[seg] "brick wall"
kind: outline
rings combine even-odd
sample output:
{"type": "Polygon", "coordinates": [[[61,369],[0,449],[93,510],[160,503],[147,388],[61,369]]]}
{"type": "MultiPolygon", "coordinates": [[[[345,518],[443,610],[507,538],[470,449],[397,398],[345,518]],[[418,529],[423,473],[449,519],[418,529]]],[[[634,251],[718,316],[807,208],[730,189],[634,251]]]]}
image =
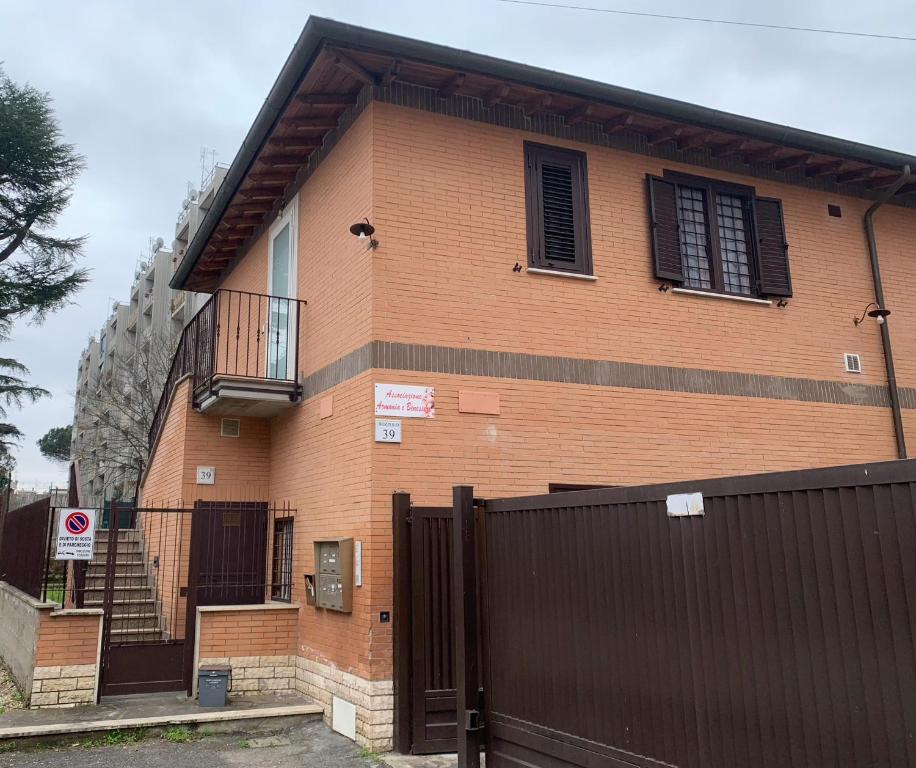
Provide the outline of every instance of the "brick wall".
{"type": "MultiPolygon", "coordinates": [[[[373,106],[374,218],[382,246],[374,255],[374,338],[411,342],[549,354],[876,383],[885,381],[878,327],[873,321],[856,329],[851,320],[874,298],[862,218],[869,201],[679,164],[624,151],[587,145],[386,104],[373,106]],[[715,177],[755,186],[759,195],[782,198],[795,296],[785,309],[659,292],[652,273],[645,177],[667,169],[715,177]],[[516,262],[527,265],[523,153],[525,139],[574,148],[587,153],[595,283],[511,271],[516,262]],[[862,353],[864,374],[846,374],[842,366],[844,352],[862,353]],[[843,218],[828,217],[827,202],[841,204],[843,218]]],[[[916,315],[908,310],[916,284],[911,241],[916,231],[916,211],[887,205],[876,217],[888,306],[896,311],[891,320],[901,383],[916,385],[916,315]]]]}
{"type": "Polygon", "coordinates": [[[36,653],[36,666],[59,666],[95,663],[98,649],[100,626],[100,611],[74,610],[43,613],[39,628],[39,637],[36,653]]]}
{"type": "Polygon", "coordinates": [[[296,649],[298,634],[298,606],[271,602],[265,605],[231,609],[213,606],[198,609],[198,626],[196,656],[199,666],[214,664],[229,664],[232,669],[232,696],[270,692],[276,694],[292,694],[296,692],[296,649]]]}
{"type": "Polygon", "coordinates": [[[284,655],[294,653],[296,648],[298,609],[294,606],[283,605],[277,608],[262,607],[252,610],[241,609],[235,610],[199,609],[200,619],[199,653],[201,657],[284,655]]]}
{"type": "Polygon", "coordinates": [[[153,452],[149,458],[149,465],[143,479],[140,501],[144,504],[161,503],[167,500],[173,501],[181,497],[184,474],[184,450],[187,417],[190,409],[191,379],[186,377],[175,389],[170,402],[168,411],[153,452]]]}
{"type": "Polygon", "coordinates": [[[94,703],[96,698],[102,617],[101,609],[55,610],[53,604],[40,602],[4,582],[0,582],[0,655],[10,669],[30,708],[58,707],[94,703]]]}
{"type": "Polygon", "coordinates": [[[103,617],[101,609],[42,611],[39,626],[34,675],[31,692],[30,708],[65,707],[95,703],[98,681],[100,643],[103,617]]]}

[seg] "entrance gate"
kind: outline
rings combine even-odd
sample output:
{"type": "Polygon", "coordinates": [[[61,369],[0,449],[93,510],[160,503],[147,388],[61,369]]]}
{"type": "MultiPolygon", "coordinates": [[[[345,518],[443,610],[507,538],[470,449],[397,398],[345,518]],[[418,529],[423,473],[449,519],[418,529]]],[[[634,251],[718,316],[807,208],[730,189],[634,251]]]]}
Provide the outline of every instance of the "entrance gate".
{"type": "MultiPolygon", "coordinates": [[[[73,562],[68,570],[65,607],[101,608],[104,612],[101,655],[100,696],[175,691],[192,692],[196,617],[197,606],[264,603],[271,587],[267,554],[276,511],[264,503],[198,502],[194,508],[130,508],[113,503],[107,519],[108,527],[97,530],[95,558],[87,563],[73,562]]],[[[281,509],[280,516],[289,516],[293,510],[281,509]]]]}
{"type": "Polygon", "coordinates": [[[456,748],[457,712],[453,642],[454,612],[452,594],[452,507],[412,507],[408,493],[394,494],[394,617],[395,713],[394,744],[396,751],[418,754],[454,752],[456,748]]]}
{"type": "Polygon", "coordinates": [[[731,768],[916,765],[916,564],[916,461],[891,462],[649,486],[478,501],[469,486],[456,488],[452,561],[456,634],[455,679],[462,730],[458,737],[459,767],[476,767],[476,740],[485,740],[487,768],[731,768]],[[485,708],[476,699],[478,658],[482,660],[485,708]],[[477,595],[481,620],[481,651],[472,629],[477,595]]]}
{"type": "Polygon", "coordinates": [[[139,509],[127,517],[113,502],[107,528],[97,532],[97,558],[104,554],[104,575],[101,580],[95,575],[101,564],[94,561],[89,565],[85,580],[86,596],[83,605],[91,608],[96,602],[95,595],[101,587],[102,606],[104,610],[100,686],[100,696],[184,690],[186,686],[184,660],[188,646],[193,646],[193,634],[188,639],[181,585],[187,585],[187,557],[190,546],[190,517],[186,509],[139,509]]]}

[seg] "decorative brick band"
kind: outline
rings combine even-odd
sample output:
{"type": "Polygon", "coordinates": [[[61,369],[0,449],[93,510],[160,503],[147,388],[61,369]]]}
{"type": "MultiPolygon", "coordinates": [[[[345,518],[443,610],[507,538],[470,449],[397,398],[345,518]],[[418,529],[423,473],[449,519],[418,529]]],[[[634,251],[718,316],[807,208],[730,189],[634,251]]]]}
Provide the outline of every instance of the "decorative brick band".
{"type": "MultiPolygon", "coordinates": [[[[309,398],[373,368],[589,385],[634,389],[876,407],[890,407],[887,386],[703,369],[653,365],[609,360],[597,360],[391,342],[373,341],[308,376],[304,383],[305,398],[309,398]]],[[[901,407],[916,410],[916,388],[900,388],[901,407]]]]}

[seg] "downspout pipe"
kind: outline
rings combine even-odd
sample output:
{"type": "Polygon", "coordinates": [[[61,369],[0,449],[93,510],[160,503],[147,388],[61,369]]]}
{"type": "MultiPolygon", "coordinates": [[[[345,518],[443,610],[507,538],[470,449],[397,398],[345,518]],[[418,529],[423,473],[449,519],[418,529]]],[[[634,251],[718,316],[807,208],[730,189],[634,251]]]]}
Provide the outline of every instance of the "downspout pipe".
{"type": "MultiPolygon", "coordinates": [[[[894,196],[911,177],[911,168],[907,163],[902,170],[900,177],[869,207],[864,216],[864,225],[868,244],[875,296],[875,300],[879,307],[886,307],[874,226],[874,216],[878,209],[894,196]]],[[[907,453],[900,401],[896,379],[889,325],[887,319],[880,327],[880,331],[886,370],[898,458],[907,459],[907,453]]]]}

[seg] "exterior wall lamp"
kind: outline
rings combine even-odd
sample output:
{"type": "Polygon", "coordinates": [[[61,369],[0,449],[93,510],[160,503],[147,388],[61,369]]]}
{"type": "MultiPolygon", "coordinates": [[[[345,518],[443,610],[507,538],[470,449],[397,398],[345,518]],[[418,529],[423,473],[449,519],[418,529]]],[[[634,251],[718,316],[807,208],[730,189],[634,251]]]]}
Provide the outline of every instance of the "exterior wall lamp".
{"type": "Polygon", "coordinates": [[[885,322],[885,319],[891,314],[890,310],[882,307],[874,301],[868,304],[860,317],[854,318],[854,325],[858,326],[863,322],[866,315],[869,317],[875,318],[878,324],[882,326],[885,322]]]}
{"type": "Polygon", "coordinates": [[[350,233],[356,236],[362,241],[368,240],[368,249],[374,249],[378,247],[379,243],[373,236],[375,229],[366,217],[364,221],[353,224],[349,229],[350,233]]]}

